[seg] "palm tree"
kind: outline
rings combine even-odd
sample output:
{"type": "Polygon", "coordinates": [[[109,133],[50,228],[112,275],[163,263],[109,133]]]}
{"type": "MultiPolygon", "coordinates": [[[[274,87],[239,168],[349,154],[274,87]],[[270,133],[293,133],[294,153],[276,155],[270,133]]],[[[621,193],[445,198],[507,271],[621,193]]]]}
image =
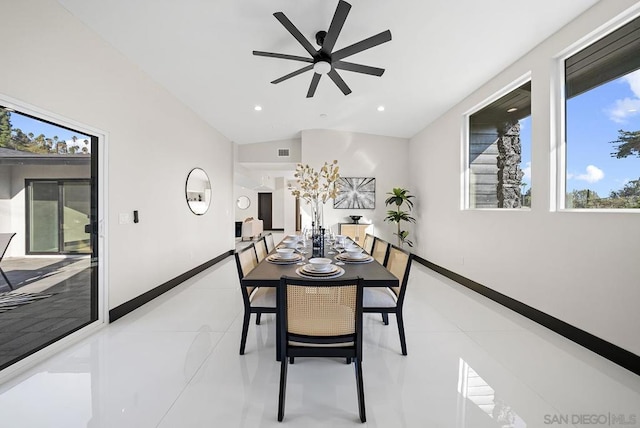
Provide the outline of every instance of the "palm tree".
{"type": "Polygon", "coordinates": [[[410,212],[413,207],[413,202],[411,199],[415,197],[409,194],[408,189],[394,188],[392,192],[387,192],[389,196],[384,203],[388,206],[391,205],[396,205],[396,210],[387,210],[387,217],[383,220],[397,223],[397,231],[394,235],[398,236],[398,243],[401,248],[404,243],[406,243],[412,248],[413,244],[408,238],[409,232],[405,230],[401,230],[401,222],[411,222],[415,223],[415,219],[410,216],[410,212]],[[409,211],[404,211],[401,209],[406,203],[409,211]]]}

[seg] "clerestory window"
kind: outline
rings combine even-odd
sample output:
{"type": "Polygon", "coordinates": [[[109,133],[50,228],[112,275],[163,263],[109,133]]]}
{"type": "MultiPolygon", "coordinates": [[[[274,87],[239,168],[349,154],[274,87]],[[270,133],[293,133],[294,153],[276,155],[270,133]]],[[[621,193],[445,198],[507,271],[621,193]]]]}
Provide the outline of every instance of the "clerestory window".
{"type": "Polygon", "coordinates": [[[531,80],[523,84],[468,116],[468,138],[467,191],[468,199],[467,208],[473,209],[490,208],[508,208],[515,209],[531,206],[531,80]]]}
{"type": "Polygon", "coordinates": [[[640,17],[609,34],[564,60],[565,80],[565,107],[564,186],[560,193],[565,195],[563,207],[569,209],[640,209],[640,17]]]}

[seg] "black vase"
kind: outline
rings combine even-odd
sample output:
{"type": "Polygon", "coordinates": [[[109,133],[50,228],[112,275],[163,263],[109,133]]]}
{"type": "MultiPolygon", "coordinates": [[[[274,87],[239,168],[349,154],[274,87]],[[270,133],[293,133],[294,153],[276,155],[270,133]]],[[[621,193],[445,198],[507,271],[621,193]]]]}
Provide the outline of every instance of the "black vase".
{"type": "Polygon", "coordinates": [[[324,238],[325,228],[320,228],[314,227],[312,233],[312,257],[324,257],[324,238]]]}

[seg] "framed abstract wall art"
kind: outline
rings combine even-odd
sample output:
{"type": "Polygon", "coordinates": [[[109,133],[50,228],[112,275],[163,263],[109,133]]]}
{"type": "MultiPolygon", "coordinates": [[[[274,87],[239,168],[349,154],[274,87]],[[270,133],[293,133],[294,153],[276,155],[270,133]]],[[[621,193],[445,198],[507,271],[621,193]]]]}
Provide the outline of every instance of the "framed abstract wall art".
{"type": "Polygon", "coordinates": [[[337,182],[339,189],[336,197],[334,200],[334,209],[375,209],[375,178],[367,177],[341,177],[337,182]]]}

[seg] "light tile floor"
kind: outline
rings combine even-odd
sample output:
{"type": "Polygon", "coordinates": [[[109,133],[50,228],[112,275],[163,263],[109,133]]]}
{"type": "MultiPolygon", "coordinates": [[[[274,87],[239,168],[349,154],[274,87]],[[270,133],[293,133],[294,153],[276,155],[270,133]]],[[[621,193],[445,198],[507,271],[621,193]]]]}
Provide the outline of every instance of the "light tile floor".
{"type": "MultiPolygon", "coordinates": [[[[0,427],[138,427],[328,427],[359,426],[353,366],[336,360],[298,359],[289,371],[285,420],[281,425],[276,420],[279,368],[274,357],[274,317],[266,314],[260,327],[251,323],[245,356],[238,356],[242,306],[234,260],[230,257],[139,309],[0,387],[0,427]]],[[[598,427],[613,426],[640,427],[640,378],[559,336],[419,265],[413,264],[405,308],[409,356],[400,355],[395,319],[386,327],[377,315],[365,315],[364,374],[368,427],[598,427]]]]}

